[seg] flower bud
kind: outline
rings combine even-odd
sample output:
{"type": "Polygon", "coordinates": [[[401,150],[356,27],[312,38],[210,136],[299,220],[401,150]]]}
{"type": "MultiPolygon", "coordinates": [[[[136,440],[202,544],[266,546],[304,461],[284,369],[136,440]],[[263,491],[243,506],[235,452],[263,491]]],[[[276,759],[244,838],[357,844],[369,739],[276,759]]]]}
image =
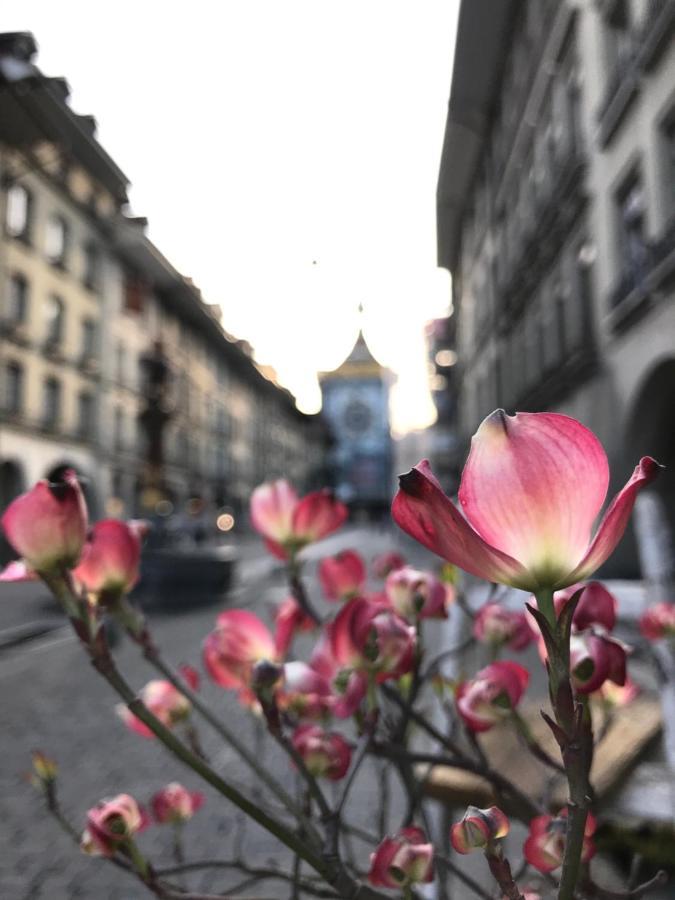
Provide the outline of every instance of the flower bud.
{"type": "Polygon", "coordinates": [[[344,738],[337,732],[327,732],[317,725],[302,725],[296,729],[292,737],[292,744],[302,757],[305,764],[310,773],[317,777],[324,777],[336,781],[344,777],[349,767],[351,760],[351,748],[344,738]]]}
{"type": "Polygon", "coordinates": [[[80,846],[83,852],[92,855],[113,856],[116,850],[129,842],[133,835],[144,827],[145,822],[144,817],[136,802],[130,795],[122,794],[110,799],[102,800],[99,804],[88,811],[86,826],[81,838],[80,846]]]}
{"type": "Polygon", "coordinates": [[[472,680],[460,684],[456,697],[458,711],[468,728],[473,732],[487,731],[499,722],[509,717],[519,702],[527,687],[529,680],[529,672],[519,664],[509,661],[501,661],[492,664],[479,671],[472,680]]]}
{"type": "Polygon", "coordinates": [[[433,881],[433,860],[434,852],[432,844],[428,842],[423,830],[416,827],[409,827],[401,830],[392,837],[386,837],[371,856],[368,879],[373,886],[402,889],[418,883],[428,883],[433,881]]]}
{"type": "Polygon", "coordinates": [[[51,483],[43,479],[29,491],[16,498],[4,512],[1,522],[6,538],[12,546],[23,558],[28,568],[39,573],[45,573],[60,567],[71,568],[78,562],[85,542],[87,527],[87,513],[85,501],[76,475],[73,470],[67,470],[59,483],[51,483]]]}
{"type": "Polygon", "coordinates": [[[110,519],[98,522],[93,526],[84,547],[80,561],[73,573],[75,578],[89,591],[96,594],[119,595],[128,593],[137,582],[139,575],[141,544],[137,529],[119,520],[110,519]]]}
{"type": "Polygon", "coordinates": [[[508,610],[498,603],[487,603],[478,612],[475,618],[473,628],[473,636],[482,643],[497,646],[507,645],[513,650],[518,651],[524,649],[533,640],[535,635],[530,626],[525,612],[508,610]]]}
{"type": "Polygon", "coordinates": [[[394,551],[390,551],[375,558],[372,565],[373,571],[377,578],[384,579],[392,572],[398,569],[402,568],[406,565],[406,561],[402,555],[394,551]]]}
{"type": "Polygon", "coordinates": [[[456,852],[463,854],[467,854],[475,850],[487,848],[490,842],[508,835],[510,825],[507,816],[496,806],[485,809],[469,806],[466,811],[461,821],[452,825],[450,835],[452,845],[456,852]]]}
{"type": "Polygon", "coordinates": [[[332,654],[340,667],[366,671],[375,675],[379,681],[397,677],[409,671],[413,660],[416,641],[414,628],[384,605],[361,598],[357,598],[344,605],[331,625],[330,636],[332,654]]]}
{"type": "Polygon", "coordinates": [[[181,824],[189,820],[203,804],[205,799],[203,794],[198,792],[191,792],[177,782],[169,784],[151,798],[150,803],[154,819],[160,824],[181,824]]]}
{"type": "Polygon", "coordinates": [[[675,638],[675,604],[664,602],[660,602],[652,606],[644,612],[639,621],[640,631],[645,638],[651,641],[659,640],[665,638],[675,638]]]}
{"type": "Polygon", "coordinates": [[[326,557],[320,561],[318,569],[319,579],[326,597],[330,600],[335,601],[348,600],[358,595],[366,581],[366,569],[363,561],[359,554],[352,550],[345,550],[332,557],[326,557]]]}
{"type": "MultiPolygon", "coordinates": [[[[565,807],[556,817],[549,815],[538,816],[531,820],[529,828],[529,834],[523,848],[524,857],[530,865],[544,873],[550,873],[559,867],[562,863],[565,849],[567,825],[567,808],[565,807]]],[[[589,813],[585,827],[581,859],[583,863],[591,859],[595,852],[595,848],[592,838],[596,825],[595,818],[589,813]]]]}
{"type": "Polygon", "coordinates": [[[419,618],[447,618],[446,604],[447,600],[446,586],[428,573],[416,570],[407,566],[392,572],[386,579],[385,590],[388,602],[397,614],[408,620],[415,620],[419,618]]]}
{"type": "MultiPolygon", "coordinates": [[[[182,694],[168,681],[158,679],[149,681],[139,693],[140,700],[154,716],[167,727],[171,728],[188,717],[191,710],[191,705],[188,699],[182,694]]],[[[116,710],[123,722],[132,730],[145,737],[154,738],[154,733],[123,704],[118,704],[116,710]]]]}
{"type": "Polygon", "coordinates": [[[28,778],[35,787],[45,787],[52,784],[56,779],[58,768],[56,762],[41,751],[33,751],[31,758],[32,758],[33,769],[28,778]]]}

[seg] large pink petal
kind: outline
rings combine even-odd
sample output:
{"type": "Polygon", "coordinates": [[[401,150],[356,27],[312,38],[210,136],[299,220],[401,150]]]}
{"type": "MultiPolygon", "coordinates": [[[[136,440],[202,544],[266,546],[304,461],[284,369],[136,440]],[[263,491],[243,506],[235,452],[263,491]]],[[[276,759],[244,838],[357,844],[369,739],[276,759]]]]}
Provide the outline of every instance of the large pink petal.
{"type": "Polygon", "coordinates": [[[429,462],[425,459],[407,473],[399,477],[400,487],[392,506],[392,515],[399,527],[433,552],[469,573],[483,579],[525,588],[530,584],[528,573],[516,560],[489,545],[471,527],[444,493],[430,469],[429,462]]]}
{"type": "Polygon", "coordinates": [[[292,529],[292,521],[293,513],[298,501],[297,495],[291,485],[285,480],[281,479],[274,482],[262,484],[253,491],[250,501],[250,516],[253,527],[265,537],[273,541],[282,543],[290,537],[292,529]]]}
{"type": "Polygon", "coordinates": [[[489,544],[519,561],[540,585],[555,584],[580,560],[588,546],[592,527],[605,499],[609,478],[608,462],[604,449],[593,433],[574,419],[554,413],[519,413],[510,417],[499,409],[485,419],[472,440],[471,450],[463,472],[458,499],[469,522],[489,544]]]}
{"type": "Polygon", "coordinates": [[[296,539],[306,542],[311,542],[319,540],[341,527],[348,517],[348,510],[346,506],[335,498],[327,488],[308,494],[299,501],[293,513],[293,534],[296,539]]]}
{"type": "Polygon", "coordinates": [[[625,531],[636,497],[640,490],[654,480],[662,467],[652,457],[643,457],[625,486],[615,497],[605,513],[594,538],[586,553],[573,571],[565,577],[563,586],[586,578],[598,569],[611,555],[625,531]]]}

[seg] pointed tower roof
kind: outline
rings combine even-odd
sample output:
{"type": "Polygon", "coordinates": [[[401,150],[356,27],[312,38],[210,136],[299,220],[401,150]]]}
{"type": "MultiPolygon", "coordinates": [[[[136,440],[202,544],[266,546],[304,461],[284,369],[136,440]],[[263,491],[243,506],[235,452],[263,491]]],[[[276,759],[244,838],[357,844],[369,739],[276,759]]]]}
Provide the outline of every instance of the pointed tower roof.
{"type": "Polygon", "coordinates": [[[350,352],[342,363],[332,371],[319,373],[319,380],[359,378],[381,378],[387,380],[391,380],[392,373],[377,361],[370,350],[364,336],[362,329],[360,328],[355,342],[350,352]]]}

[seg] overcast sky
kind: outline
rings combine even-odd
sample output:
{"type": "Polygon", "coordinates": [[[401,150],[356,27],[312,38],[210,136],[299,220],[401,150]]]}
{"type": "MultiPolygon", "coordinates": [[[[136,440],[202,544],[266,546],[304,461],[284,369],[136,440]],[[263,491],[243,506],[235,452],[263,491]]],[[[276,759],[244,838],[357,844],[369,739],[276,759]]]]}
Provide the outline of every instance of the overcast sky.
{"type": "Polygon", "coordinates": [[[315,411],[321,402],[315,372],[336,368],[350,349],[358,332],[358,303],[364,303],[364,333],[376,357],[399,375],[392,402],[393,423],[398,432],[428,424],[434,416],[428,391],[423,329],[426,320],[447,313],[450,297],[449,276],[435,264],[435,191],[450,81],[458,1],[454,0],[241,0],[99,4],[77,0],[26,0],[2,11],[2,30],[32,30],[39,44],[38,64],[46,74],[66,76],[70,84],[73,109],[97,117],[99,139],[132,181],[131,200],[134,213],[149,216],[151,238],[180,271],[196,280],[207,301],[221,303],[225,328],[252,343],[258,360],[272,365],[306,411],[315,411]]]}

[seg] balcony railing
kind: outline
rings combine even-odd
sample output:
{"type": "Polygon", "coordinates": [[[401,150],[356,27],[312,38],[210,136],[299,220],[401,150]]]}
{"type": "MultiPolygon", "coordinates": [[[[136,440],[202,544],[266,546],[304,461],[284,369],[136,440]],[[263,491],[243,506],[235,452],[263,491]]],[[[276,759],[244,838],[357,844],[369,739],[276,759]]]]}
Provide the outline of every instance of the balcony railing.
{"type": "Polygon", "coordinates": [[[624,270],[616,284],[609,294],[608,303],[613,319],[613,327],[619,327],[627,323],[630,316],[646,305],[648,300],[675,271],[675,216],[667,224],[658,238],[645,244],[640,262],[630,266],[624,270]]]}

